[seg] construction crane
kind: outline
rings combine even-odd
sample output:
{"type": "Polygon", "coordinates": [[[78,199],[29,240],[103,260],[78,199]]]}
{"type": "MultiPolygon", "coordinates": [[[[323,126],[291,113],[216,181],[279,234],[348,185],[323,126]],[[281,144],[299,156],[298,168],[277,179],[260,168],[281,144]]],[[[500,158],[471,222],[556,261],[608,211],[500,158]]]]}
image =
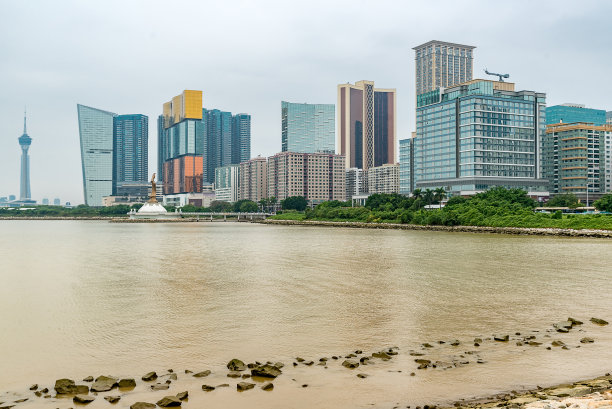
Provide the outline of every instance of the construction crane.
{"type": "Polygon", "coordinates": [[[504,82],[503,78],[509,78],[509,74],[503,74],[493,73],[488,71],[486,67],[485,70],[484,70],[487,75],[498,76],[500,82],[504,82]]]}

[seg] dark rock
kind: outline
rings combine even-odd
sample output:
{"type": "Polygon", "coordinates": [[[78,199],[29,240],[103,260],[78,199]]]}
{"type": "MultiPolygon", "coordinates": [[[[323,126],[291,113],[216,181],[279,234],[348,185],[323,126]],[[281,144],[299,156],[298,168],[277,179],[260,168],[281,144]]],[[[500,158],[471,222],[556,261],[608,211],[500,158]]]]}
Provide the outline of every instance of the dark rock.
{"type": "Polygon", "coordinates": [[[509,335],[496,335],[493,337],[494,341],[503,342],[508,342],[509,340],[509,335]]]}
{"type": "Polygon", "coordinates": [[[136,402],[130,406],[130,409],[155,409],[157,405],[149,403],[145,402],[136,402]]]}
{"type": "Polygon", "coordinates": [[[245,379],[250,378],[251,376],[250,374],[246,373],[244,374],[242,374],[242,378],[245,379]]]}
{"type": "Polygon", "coordinates": [[[297,362],[293,362],[293,365],[294,367],[299,365],[298,364],[297,362]]]}
{"type": "Polygon", "coordinates": [[[597,318],[593,317],[590,320],[592,323],[603,326],[606,325],[608,325],[608,322],[602,319],[597,318]]]}
{"type": "Polygon", "coordinates": [[[333,361],[334,360],[337,360],[338,358],[338,356],[332,356],[333,361]]]}
{"type": "Polygon", "coordinates": [[[34,385],[30,386],[29,390],[37,390],[38,388],[38,384],[32,384],[34,385]]]}
{"type": "Polygon", "coordinates": [[[321,362],[326,362],[328,359],[329,358],[323,357],[318,360],[321,362]]]}
{"type": "Polygon", "coordinates": [[[417,364],[422,365],[427,365],[431,364],[431,361],[426,359],[416,359],[414,360],[417,364]]]}
{"type": "Polygon", "coordinates": [[[453,341],[449,344],[452,346],[458,346],[460,345],[460,341],[456,340],[453,341]]]}
{"type": "Polygon", "coordinates": [[[533,346],[538,346],[542,344],[541,342],[534,341],[530,341],[529,340],[528,345],[533,346]]]}
{"type": "Polygon", "coordinates": [[[568,321],[559,322],[554,324],[553,325],[554,328],[559,332],[567,333],[572,328],[573,324],[573,322],[568,320],[568,321]]]}
{"type": "Polygon", "coordinates": [[[121,399],[121,396],[105,396],[104,399],[110,403],[113,404],[117,402],[121,399]]]}
{"type": "Polygon", "coordinates": [[[302,387],[304,388],[308,387],[308,384],[303,384],[302,387]]]}
{"type": "Polygon", "coordinates": [[[583,324],[583,322],[570,317],[568,317],[568,321],[572,322],[573,327],[574,326],[581,325],[583,324]]]}
{"type": "Polygon", "coordinates": [[[95,397],[87,395],[82,394],[78,394],[73,397],[73,401],[76,403],[86,404],[90,403],[95,400],[95,397]]]}
{"type": "Polygon", "coordinates": [[[184,371],[185,374],[189,374],[194,372],[192,371],[187,369],[184,371]]]}
{"type": "Polygon", "coordinates": [[[285,365],[281,362],[277,362],[273,365],[279,369],[282,369],[285,365]]]}
{"type": "Polygon", "coordinates": [[[248,365],[247,363],[247,368],[252,369],[254,367],[258,366],[257,364],[253,363],[249,363],[248,365]]]}
{"type": "Polygon", "coordinates": [[[480,338],[475,338],[474,341],[474,343],[482,344],[483,340],[480,338]]]}
{"type": "Polygon", "coordinates": [[[351,360],[346,360],[341,364],[345,367],[351,369],[357,368],[359,365],[359,363],[355,361],[351,360]]]}
{"type": "Polygon", "coordinates": [[[169,389],[169,385],[167,384],[158,384],[151,385],[151,389],[155,391],[160,390],[165,390],[169,389]]]}
{"type": "Polygon", "coordinates": [[[63,378],[65,379],[60,379],[56,381],[54,389],[55,389],[57,394],[74,394],[72,395],[80,394],[85,395],[89,393],[89,387],[85,385],[75,385],[74,381],[69,379],[63,378]]]}
{"type": "Polygon", "coordinates": [[[372,357],[377,358],[383,359],[384,360],[388,360],[392,357],[385,352],[381,351],[380,352],[376,352],[372,354],[372,357]]]}
{"type": "Polygon", "coordinates": [[[581,339],[580,342],[584,344],[585,343],[594,343],[594,339],[589,337],[585,337],[581,339]]]}
{"type": "Polygon", "coordinates": [[[175,396],[180,400],[184,400],[188,398],[188,391],[182,391],[184,392],[180,392],[175,396]]]}
{"type": "Polygon", "coordinates": [[[353,353],[360,355],[358,354],[361,354],[364,352],[362,350],[357,350],[353,353]]]}
{"type": "Polygon", "coordinates": [[[214,386],[206,385],[202,385],[202,390],[208,392],[216,389],[215,388],[214,386]]]}
{"type": "Polygon", "coordinates": [[[410,376],[415,376],[416,375],[413,371],[412,373],[411,371],[410,376]]]}
{"type": "Polygon", "coordinates": [[[364,365],[365,365],[369,362],[370,358],[364,356],[360,358],[360,363],[364,365]]]}
{"type": "Polygon", "coordinates": [[[198,378],[205,377],[211,374],[211,372],[210,370],[207,370],[193,374],[193,378],[194,377],[198,378]]]}
{"type": "Polygon", "coordinates": [[[268,391],[270,391],[274,389],[274,385],[270,382],[268,382],[261,386],[261,389],[268,391]]]}
{"type": "Polygon", "coordinates": [[[91,391],[98,392],[103,392],[108,391],[117,386],[117,379],[112,377],[104,376],[99,376],[95,381],[91,387],[91,391]]]}
{"type": "Polygon", "coordinates": [[[152,381],[158,378],[156,372],[153,371],[146,374],[140,378],[144,381],[152,381]]]}
{"type": "Polygon", "coordinates": [[[355,375],[359,378],[363,379],[368,377],[368,375],[363,373],[358,373],[360,374],[355,375]]]}
{"type": "Polygon", "coordinates": [[[300,357],[296,357],[295,360],[299,363],[303,362],[306,360],[300,357]]]}
{"type": "Polygon", "coordinates": [[[42,392],[40,391],[35,391],[34,393],[37,397],[41,397],[42,396],[42,392]]]}
{"type": "Polygon", "coordinates": [[[219,388],[224,387],[229,387],[230,385],[226,383],[222,384],[220,384],[215,387],[219,388]]]}
{"type": "Polygon", "coordinates": [[[246,370],[246,366],[244,362],[238,359],[233,359],[227,363],[227,368],[232,371],[241,371],[246,370]]]}
{"type": "Polygon", "coordinates": [[[356,355],[352,353],[345,356],[345,358],[348,358],[346,359],[356,357],[356,355]]]}
{"type": "Polygon", "coordinates": [[[275,366],[269,365],[267,364],[262,366],[251,369],[251,374],[252,376],[256,376],[268,378],[275,378],[281,374],[283,374],[281,370],[275,366]]]}
{"type": "Polygon", "coordinates": [[[176,397],[174,396],[166,396],[157,402],[157,405],[161,407],[176,407],[181,406],[182,402],[176,397]]]}
{"type": "Polygon", "coordinates": [[[48,393],[49,389],[45,387],[46,388],[44,388],[40,391],[43,393],[48,393]]]}
{"type": "Polygon", "coordinates": [[[89,376],[85,377],[82,381],[87,382],[93,382],[94,380],[93,376],[89,376]]]}
{"type": "Polygon", "coordinates": [[[563,341],[559,340],[554,340],[551,344],[551,345],[556,347],[563,346],[566,344],[563,341]]]}
{"type": "Polygon", "coordinates": [[[237,384],[237,391],[245,391],[251,389],[255,387],[255,383],[241,382],[237,384]]]}
{"type": "Polygon", "coordinates": [[[132,388],[136,387],[136,383],[135,379],[131,378],[125,378],[120,380],[119,379],[118,386],[120,388],[132,388]]]}
{"type": "Polygon", "coordinates": [[[236,371],[230,371],[227,375],[227,377],[233,378],[237,378],[241,377],[242,374],[240,372],[236,371]]]}
{"type": "Polygon", "coordinates": [[[433,345],[432,345],[428,343],[424,343],[421,345],[425,348],[433,348],[433,345]]]}
{"type": "Polygon", "coordinates": [[[173,373],[168,373],[170,374],[163,375],[163,376],[168,378],[170,380],[178,380],[178,378],[177,374],[173,373]]]}

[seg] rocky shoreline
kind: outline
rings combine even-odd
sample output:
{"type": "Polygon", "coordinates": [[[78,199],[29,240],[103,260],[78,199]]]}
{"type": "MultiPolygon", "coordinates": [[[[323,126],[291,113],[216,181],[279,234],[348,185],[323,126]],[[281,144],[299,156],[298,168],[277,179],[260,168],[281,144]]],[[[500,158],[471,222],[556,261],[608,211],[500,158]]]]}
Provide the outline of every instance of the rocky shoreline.
{"type": "Polygon", "coordinates": [[[507,234],[516,235],[562,236],[569,237],[612,238],[612,231],[608,230],[583,230],[548,228],[531,228],[509,227],[464,226],[445,226],[402,224],[384,223],[346,222],[303,220],[305,221],[287,220],[279,220],[268,219],[261,221],[255,221],[258,223],[267,224],[297,226],[312,226],[335,227],[361,228],[378,229],[393,229],[406,230],[429,231],[456,232],[481,233],[507,234]]]}
{"type": "MultiPolygon", "coordinates": [[[[54,384],[44,385],[34,384],[22,392],[10,392],[0,393],[0,409],[10,409],[24,402],[36,403],[37,407],[46,403],[54,407],[56,403],[68,399],[79,405],[85,405],[98,400],[105,400],[112,404],[121,401],[120,407],[139,409],[162,407],[179,407],[188,402],[190,395],[201,401],[210,391],[226,389],[243,393],[256,388],[268,393],[274,391],[276,378],[291,378],[290,384],[282,383],[283,387],[308,388],[309,384],[297,379],[301,369],[321,367],[325,369],[332,368],[352,375],[361,382],[384,371],[402,373],[411,377],[418,376],[424,371],[445,371],[461,367],[486,364],[494,356],[488,356],[492,349],[507,348],[537,348],[565,350],[587,347],[597,341],[586,334],[589,328],[608,326],[608,321],[593,317],[586,323],[570,317],[545,329],[480,336],[470,340],[441,340],[424,342],[412,349],[401,351],[396,345],[371,352],[355,350],[348,353],[311,358],[296,356],[287,364],[277,361],[256,361],[247,363],[237,358],[232,359],[222,368],[200,368],[196,370],[184,369],[179,372],[169,369],[159,373],[152,371],[137,377],[121,377],[106,375],[88,376],[79,381],[68,378],[57,379],[54,384]],[[402,354],[412,363],[407,367],[402,365],[400,370],[389,371],[390,366],[402,354]],[[154,398],[145,399],[151,391],[167,391],[172,387],[173,393],[162,397],[157,393],[154,398]]],[[[449,402],[445,405],[426,404],[411,409],[461,408],[468,409],[502,407],[512,409],[565,409],[569,408],[586,409],[612,409],[612,376],[607,373],[601,377],[550,387],[504,393],[489,397],[449,402]]],[[[412,407],[398,404],[394,409],[412,407]]]]}

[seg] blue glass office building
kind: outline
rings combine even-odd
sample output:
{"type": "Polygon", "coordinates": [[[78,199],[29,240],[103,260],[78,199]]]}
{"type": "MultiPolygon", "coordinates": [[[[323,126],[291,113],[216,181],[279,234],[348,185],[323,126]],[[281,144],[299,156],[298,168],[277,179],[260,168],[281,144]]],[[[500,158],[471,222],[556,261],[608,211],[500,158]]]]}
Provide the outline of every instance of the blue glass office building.
{"type": "Polygon", "coordinates": [[[410,143],[404,142],[404,164],[400,163],[404,189],[409,186],[411,190],[443,187],[449,195],[469,195],[497,186],[524,189],[536,195],[546,196],[547,181],[541,178],[540,147],[545,128],[545,94],[531,91],[514,91],[514,84],[485,80],[474,80],[442,90],[439,89],[417,97],[417,127],[416,136],[410,143]],[[406,154],[412,148],[412,154],[406,154]]]}
{"type": "Polygon", "coordinates": [[[561,105],[550,106],[546,108],[546,124],[571,123],[580,122],[591,123],[596,126],[600,126],[606,124],[606,110],[587,108],[583,105],[573,104],[563,104],[561,105]]]}
{"type": "Polygon", "coordinates": [[[400,173],[400,189],[399,193],[407,195],[411,193],[414,187],[411,184],[412,180],[410,176],[414,171],[412,167],[413,162],[413,158],[412,139],[404,139],[399,141],[400,173]]]}
{"type": "Polygon", "coordinates": [[[244,113],[239,113],[232,117],[232,157],[231,164],[237,164],[247,161],[251,158],[251,116],[244,113]]]}
{"type": "Polygon", "coordinates": [[[113,121],[116,114],[114,113],[78,104],[77,107],[82,165],[84,198],[85,204],[92,206],[103,206],[103,197],[112,195],[113,185],[113,121]]]}
{"type": "Polygon", "coordinates": [[[318,104],[292,103],[281,101],[282,152],[309,153],[335,153],[335,104],[318,104]]]}
{"type": "Polygon", "coordinates": [[[113,195],[117,195],[122,196],[127,195],[142,196],[146,197],[148,180],[148,117],[140,114],[134,114],[132,115],[119,115],[114,117],[113,144],[113,195]]]}

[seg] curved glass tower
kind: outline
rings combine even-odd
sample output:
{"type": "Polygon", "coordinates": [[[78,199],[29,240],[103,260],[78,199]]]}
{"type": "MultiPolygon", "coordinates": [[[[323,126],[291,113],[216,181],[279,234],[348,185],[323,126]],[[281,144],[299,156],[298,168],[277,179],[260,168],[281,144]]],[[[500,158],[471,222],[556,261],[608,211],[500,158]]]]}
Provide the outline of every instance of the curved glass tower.
{"type": "Polygon", "coordinates": [[[32,141],[31,137],[27,134],[26,127],[26,117],[24,113],[24,129],[23,134],[18,140],[22,150],[21,163],[21,170],[20,193],[20,200],[28,200],[31,198],[30,183],[29,162],[29,158],[28,151],[32,141]]]}

